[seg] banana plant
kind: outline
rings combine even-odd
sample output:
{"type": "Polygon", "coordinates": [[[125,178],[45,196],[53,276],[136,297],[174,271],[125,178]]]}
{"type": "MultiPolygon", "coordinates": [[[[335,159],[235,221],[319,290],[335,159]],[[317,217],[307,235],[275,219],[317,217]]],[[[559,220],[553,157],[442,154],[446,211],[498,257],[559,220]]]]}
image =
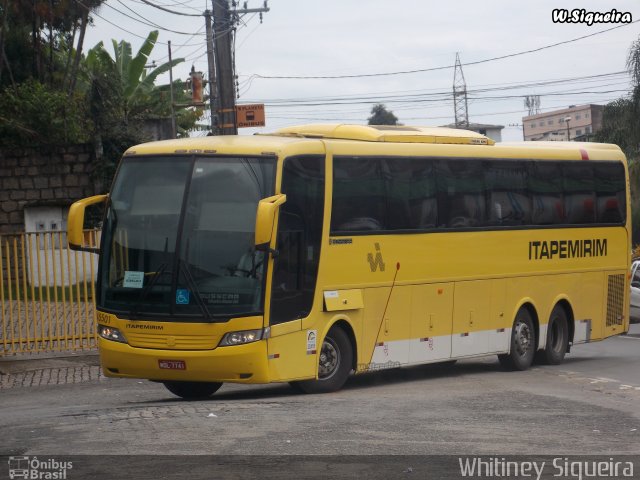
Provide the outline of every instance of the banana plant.
{"type": "Polygon", "coordinates": [[[125,123],[130,116],[145,112],[149,113],[149,107],[156,92],[155,82],[158,76],[169,71],[172,67],[184,61],[183,57],[174,59],[170,62],[166,62],[147,72],[146,64],[158,38],[158,30],[150,32],[135,56],[133,56],[131,44],[123,40],[119,42],[112,40],[114,56],[110,57],[101,41],[87,53],[86,61],[87,69],[94,72],[108,70],[112,71],[120,80],[122,95],[125,123]]]}

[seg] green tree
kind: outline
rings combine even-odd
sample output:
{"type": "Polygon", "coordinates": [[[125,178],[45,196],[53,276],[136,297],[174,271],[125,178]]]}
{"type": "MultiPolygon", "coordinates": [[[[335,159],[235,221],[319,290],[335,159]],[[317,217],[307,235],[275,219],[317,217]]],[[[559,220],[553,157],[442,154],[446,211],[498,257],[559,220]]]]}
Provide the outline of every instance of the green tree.
{"type": "MultiPolygon", "coordinates": [[[[130,42],[112,40],[113,54],[108,53],[102,41],[89,50],[81,66],[81,77],[79,81],[78,90],[85,93],[90,117],[93,124],[94,140],[97,152],[102,152],[98,166],[100,176],[104,183],[108,184],[123,151],[131,145],[149,140],[144,133],[144,125],[147,120],[169,118],[171,111],[169,85],[157,86],[155,82],[159,76],[184,60],[180,58],[162,64],[148,72],[145,66],[158,38],[158,31],[151,31],[134,57],[130,42]]],[[[194,128],[202,112],[183,108],[177,110],[179,132],[186,136],[188,130],[194,128]]],[[[191,100],[185,93],[182,80],[175,80],[174,85],[175,102],[185,104],[191,100]]]]}
{"type": "Polygon", "coordinates": [[[63,84],[70,85],[81,56],[86,28],[92,21],[90,13],[98,8],[105,0],[84,0],[80,2],[73,0],[0,0],[0,67],[0,86],[16,85],[29,79],[36,79],[41,82],[63,89],[63,84]]]}
{"type": "Polygon", "coordinates": [[[368,125],[399,125],[397,117],[389,110],[387,110],[385,105],[381,104],[376,104],[371,110],[371,115],[368,119],[368,125]]]}
{"type": "Polygon", "coordinates": [[[640,37],[632,43],[627,56],[626,67],[632,78],[632,88],[629,97],[620,98],[606,105],[603,112],[602,129],[595,134],[596,141],[616,144],[621,147],[628,159],[632,202],[632,222],[633,230],[632,235],[634,244],[640,244],[640,37]]]}
{"type": "Polygon", "coordinates": [[[632,78],[632,88],[629,96],[617,99],[606,105],[603,114],[602,129],[595,134],[596,141],[615,143],[621,147],[631,163],[638,162],[640,155],[640,38],[631,44],[628,54],[626,66],[632,78]]]}
{"type": "MultiPolygon", "coordinates": [[[[109,72],[113,73],[120,81],[123,121],[127,124],[131,118],[143,117],[147,114],[153,114],[154,105],[158,105],[157,100],[161,92],[155,87],[155,81],[159,75],[168,72],[170,68],[184,61],[183,57],[174,59],[155,68],[147,73],[145,66],[158,38],[158,30],[151,31],[135,56],[133,56],[131,44],[125,41],[116,42],[112,40],[114,53],[113,58],[107,53],[102,42],[99,43],[88,52],[86,61],[89,77],[93,74],[92,70],[98,69],[100,73],[109,72]]],[[[168,99],[164,103],[168,104],[168,99]]]]}
{"type": "Polygon", "coordinates": [[[0,95],[0,143],[4,148],[37,145],[50,146],[68,143],[82,143],[90,139],[84,127],[86,121],[85,108],[82,99],[77,96],[69,98],[66,93],[39,82],[33,78],[12,87],[7,87],[0,95]]]}

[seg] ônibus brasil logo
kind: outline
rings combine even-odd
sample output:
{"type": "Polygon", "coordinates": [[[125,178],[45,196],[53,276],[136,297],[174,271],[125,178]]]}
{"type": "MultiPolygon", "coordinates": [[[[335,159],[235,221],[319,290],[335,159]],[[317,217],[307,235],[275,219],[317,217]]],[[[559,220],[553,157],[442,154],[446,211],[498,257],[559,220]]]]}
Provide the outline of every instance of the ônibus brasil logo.
{"type": "Polygon", "coordinates": [[[63,480],[67,479],[67,471],[73,468],[73,462],[67,461],[61,461],[49,458],[45,460],[40,460],[36,457],[22,456],[10,456],[8,460],[9,474],[9,479],[52,480],[63,480]]]}

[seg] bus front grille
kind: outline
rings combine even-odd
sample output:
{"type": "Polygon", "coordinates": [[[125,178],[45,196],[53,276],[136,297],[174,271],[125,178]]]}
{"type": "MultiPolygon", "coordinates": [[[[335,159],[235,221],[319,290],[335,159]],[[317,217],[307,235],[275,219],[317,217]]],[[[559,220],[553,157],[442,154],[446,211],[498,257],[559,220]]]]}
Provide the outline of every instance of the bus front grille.
{"type": "Polygon", "coordinates": [[[608,275],[607,303],[606,322],[607,327],[614,326],[623,326],[624,290],[624,274],[608,275]]]}
{"type": "Polygon", "coordinates": [[[137,333],[127,333],[127,339],[129,344],[134,347],[143,348],[159,349],[178,350],[207,350],[214,349],[217,345],[219,341],[219,336],[203,335],[176,335],[174,336],[161,334],[137,333]]]}

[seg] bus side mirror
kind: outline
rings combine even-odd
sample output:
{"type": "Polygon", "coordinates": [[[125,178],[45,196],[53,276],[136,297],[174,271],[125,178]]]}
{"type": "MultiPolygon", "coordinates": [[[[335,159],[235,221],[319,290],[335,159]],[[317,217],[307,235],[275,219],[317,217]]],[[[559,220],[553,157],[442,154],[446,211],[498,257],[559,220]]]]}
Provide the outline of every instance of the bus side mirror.
{"type": "Polygon", "coordinates": [[[84,251],[98,253],[99,249],[85,245],[84,226],[85,209],[89,206],[100,203],[105,202],[108,196],[105,194],[90,197],[74,202],[70,208],[67,221],[67,239],[68,245],[71,250],[84,251]]]}
{"type": "Polygon", "coordinates": [[[265,198],[259,201],[256,215],[255,238],[255,244],[256,250],[265,251],[269,251],[273,237],[274,225],[279,206],[286,201],[286,195],[282,194],[278,194],[273,196],[265,198]]]}

